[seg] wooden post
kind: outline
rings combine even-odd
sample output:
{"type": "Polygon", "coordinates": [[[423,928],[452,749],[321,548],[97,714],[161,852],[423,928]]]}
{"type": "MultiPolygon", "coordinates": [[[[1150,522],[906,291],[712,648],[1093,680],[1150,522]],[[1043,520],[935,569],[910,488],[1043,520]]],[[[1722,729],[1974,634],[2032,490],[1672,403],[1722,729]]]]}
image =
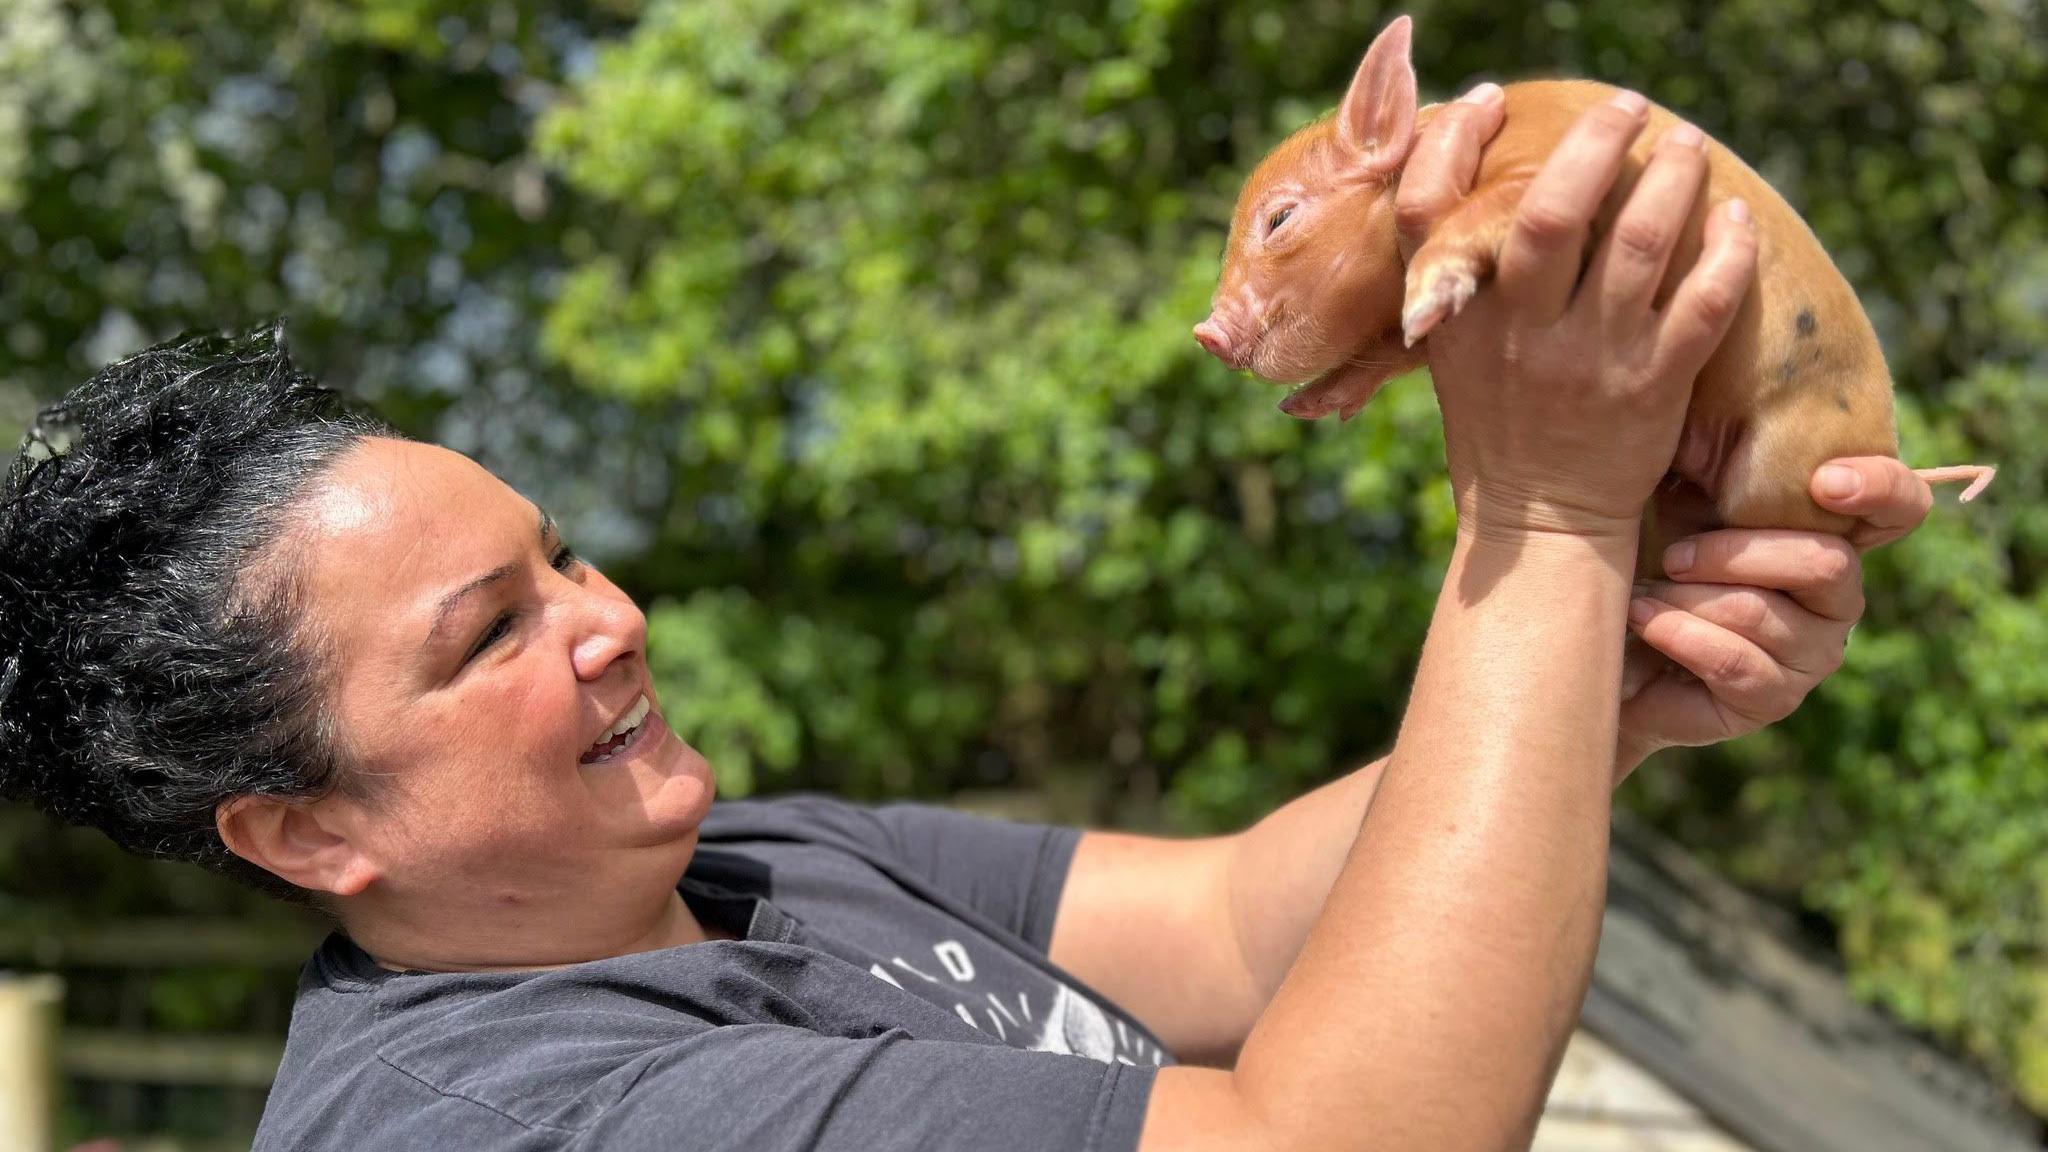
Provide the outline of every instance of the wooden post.
{"type": "Polygon", "coordinates": [[[25,1152],[51,1152],[54,1146],[57,1085],[57,1035],[63,984],[56,976],[44,974],[21,976],[0,972],[0,1148],[25,1152]]]}

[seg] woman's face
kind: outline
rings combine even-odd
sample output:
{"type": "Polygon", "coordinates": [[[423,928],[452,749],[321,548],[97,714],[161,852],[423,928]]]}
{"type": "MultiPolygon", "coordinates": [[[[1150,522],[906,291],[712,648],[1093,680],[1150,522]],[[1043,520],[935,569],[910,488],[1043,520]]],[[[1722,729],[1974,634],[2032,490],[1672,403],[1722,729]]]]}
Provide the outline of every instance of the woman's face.
{"type": "Polygon", "coordinates": [[[618,588],[567,551],[546,515],[473,461],[435,445],[369,439],[341,460],[307,497],[308,521],[290,540],[303,583],[305,620],[324,648],[329,704],[347,758],[368,786],[360,803],[339,793],[327,800],[379,895],[426,908],[456,898],[504,910],[554,899],[589,899],[597,883],[615,884],[635,868],[670,888],[689,857],[715,788],[707,762],[665,726],[645,659],[646,618],[618,588]],[[645,713],[623,743],[609,734],[645,713]]]}

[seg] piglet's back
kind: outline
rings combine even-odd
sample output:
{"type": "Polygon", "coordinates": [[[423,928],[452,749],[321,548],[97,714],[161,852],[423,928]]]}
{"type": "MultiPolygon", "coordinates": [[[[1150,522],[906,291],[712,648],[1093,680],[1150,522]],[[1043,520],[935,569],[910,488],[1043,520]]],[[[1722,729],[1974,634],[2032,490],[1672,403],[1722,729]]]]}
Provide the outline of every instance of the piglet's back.
{"type": "MultiPolygon", "coordinates": [[[[1736,196],[1751,205],[1759,241],[1757,278],[1723,344],[1700,375],[1687,422],[1688,452],[1681,452],[1680,468],[1714,495],[1725,524],[1846,531],[1851,522],[1817,508],[1806,495],[1806,479],[1819,464],[1836,456],[1897,455],[1890,378],[1879,341],[1852,288],[1798,213],[1742,159],[1717,141],[1709,141],[1707,186],[1674,253],[1659,297],[1660,303],[1700,256],[1706,214],[1736,196]]],[[[1542,80],[1507,85],[1504,126],[1482,155],[1479,184],[1536,172],[1582,113],[1610,98],[1617,89],[1590,80],[1542,80]]],[[[1658,141],[1680,118],[1652,104],[1649,123],[1632,147],[1628,163],[1594,223],[1602,231],[1611,223],[1658,141]]]]}

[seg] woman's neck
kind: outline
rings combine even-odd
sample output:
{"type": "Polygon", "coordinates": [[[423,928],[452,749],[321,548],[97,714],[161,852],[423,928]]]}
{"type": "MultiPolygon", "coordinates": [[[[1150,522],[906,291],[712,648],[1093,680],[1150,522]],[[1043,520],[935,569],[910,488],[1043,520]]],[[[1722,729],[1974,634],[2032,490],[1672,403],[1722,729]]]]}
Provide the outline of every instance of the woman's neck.
{"type": "Polygon", "coordinates": [[[477,909],[464,913],[442,908],[413,914],[371,901],[341,911],[344,930],[379,966],[396,971],[455,972],[545,970],[588,961],[736,937],[730,933],[702,923],[672,887],[662,898],[628,914],[590,915],[603,910],[587,902],[560,915],[535,914],[536,910],[512,900],[492,914],[477,909]]]}

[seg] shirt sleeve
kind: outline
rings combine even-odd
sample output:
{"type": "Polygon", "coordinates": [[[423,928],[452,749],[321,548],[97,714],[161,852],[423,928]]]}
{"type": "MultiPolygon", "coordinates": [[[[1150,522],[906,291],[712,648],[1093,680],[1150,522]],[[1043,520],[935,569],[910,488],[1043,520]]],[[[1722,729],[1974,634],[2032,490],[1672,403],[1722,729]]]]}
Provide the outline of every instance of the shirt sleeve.
{"type": "Polygon", "coordinates": [[[1002,820],[923,804],[860,805],[816,793],[762,802],[784,816],[827,825],[889,859],[948,896],[958,900],[1043,952],[1049,949],[1058,906],[1081,833],[1077,828],[1002,820]]]}
{"type": "Polygon", "coordinates": [[[923,879],[1003,925],[1042,952],[1049,949],[1058,906],[1081,833],[1077,828],[1008,821],[925,805],[897,804],[874,808],[874,817],[886,828],[896,856],[923,879]]]}
{"type": "Polygon", "coordinates": [[[1135,1152],[1156,1069],[997,1045],[913,1039],[898,1031],[864,1039],[834,1038],[774,1024],[721,1027],[655,1054],[622,1097],[576,1137],[573,1148],[628,1151],[689,1148],[696,1152],[898,1152],[940,1148],[971,1148],[993,1152],[1135,1152]]]}

